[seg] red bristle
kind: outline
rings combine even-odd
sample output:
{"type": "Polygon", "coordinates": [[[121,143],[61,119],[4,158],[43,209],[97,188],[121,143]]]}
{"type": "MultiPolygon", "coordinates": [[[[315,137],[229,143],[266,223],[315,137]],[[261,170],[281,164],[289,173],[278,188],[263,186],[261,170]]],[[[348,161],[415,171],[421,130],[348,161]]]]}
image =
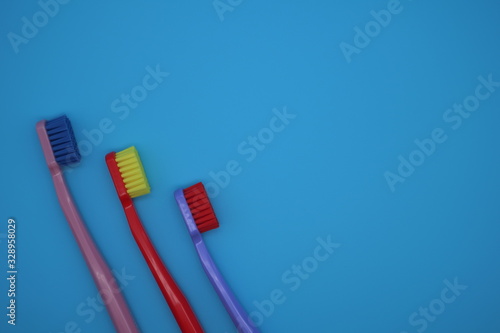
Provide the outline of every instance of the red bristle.
{"type": "Polygon", "coordinates": [[[194,185],[183,190],[184,196],[187,202],[199,231],[202,233],[219,227],[219,223],[217,219],[205,189],[201,182],[194,185]]]}

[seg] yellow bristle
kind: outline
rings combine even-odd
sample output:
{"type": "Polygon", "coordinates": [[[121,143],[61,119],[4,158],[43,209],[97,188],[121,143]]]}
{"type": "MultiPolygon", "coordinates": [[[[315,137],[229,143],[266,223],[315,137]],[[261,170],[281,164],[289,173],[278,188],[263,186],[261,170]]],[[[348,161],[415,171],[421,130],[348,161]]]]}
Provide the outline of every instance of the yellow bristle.
{"type": "Polygon", "coordinates": [[[133,146],[115,154],[115,158],[124,183],[128,193],[132,198],[147,194],[150,192],[150,187],[148,183],[146,175],[136,148],[133,146]]]}

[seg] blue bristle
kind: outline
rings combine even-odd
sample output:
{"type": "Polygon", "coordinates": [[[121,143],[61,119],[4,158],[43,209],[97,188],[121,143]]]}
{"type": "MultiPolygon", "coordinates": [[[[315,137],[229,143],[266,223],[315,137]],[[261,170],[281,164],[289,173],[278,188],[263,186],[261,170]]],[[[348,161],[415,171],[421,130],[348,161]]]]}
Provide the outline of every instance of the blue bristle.
{"type": "Polygon", "coordinates": [[[52,120],[46,121],[45,126],[52,148],[56,161],[60,165],[67,165],[79,162],[81,158],[70,121],[64,114],[63,116],[56,118],[52,120]]]}

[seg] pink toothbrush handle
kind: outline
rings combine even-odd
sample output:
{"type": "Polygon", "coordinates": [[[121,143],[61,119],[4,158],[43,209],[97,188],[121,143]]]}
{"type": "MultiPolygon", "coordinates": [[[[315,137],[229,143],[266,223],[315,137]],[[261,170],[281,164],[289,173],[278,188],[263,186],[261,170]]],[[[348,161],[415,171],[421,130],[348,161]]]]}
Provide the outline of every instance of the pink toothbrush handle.
{"type": "Polygon", "coordinates": [[[92,239],[83,222],[73,202],[61,173],[53,175],[54,184],[60,204],[77,242],[91,272],[98,289],[105,303],[110,316],[116,328],[119,333],[134,333],[139,331],[117,284],[115,279],[92,239]]]}
{"type": "Polygon", "coordinates": [[[48,166],[52,176],[58,199],[64,213],[96,284],[99,291],[106,305],[109,314],[118,333],[138,333],[139,331],[131,313],[119,288],[113,275],[101,255],[84,224],[69,192],[63,177],[61,169],[53,157],[52,149],[45,129],[45,121],[42,121],[37,124],[37,130],[48,166]]]}

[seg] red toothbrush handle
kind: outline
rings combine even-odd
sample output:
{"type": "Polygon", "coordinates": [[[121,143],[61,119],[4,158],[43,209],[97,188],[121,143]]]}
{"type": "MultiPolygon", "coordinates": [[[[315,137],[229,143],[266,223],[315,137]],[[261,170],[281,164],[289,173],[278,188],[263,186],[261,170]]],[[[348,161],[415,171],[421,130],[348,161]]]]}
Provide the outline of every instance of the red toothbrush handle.
{"type": "Polygon", "coordinates": [[[202,333],[203,330],[195,314],[191,308],[186,298],[166,268],[150,240],[143,226],[130,199],[130,203],[123,206],[133,235],[149,267],[155,278],[157,283],[173,314],[182,332],[189,333],[202,333]]]}

